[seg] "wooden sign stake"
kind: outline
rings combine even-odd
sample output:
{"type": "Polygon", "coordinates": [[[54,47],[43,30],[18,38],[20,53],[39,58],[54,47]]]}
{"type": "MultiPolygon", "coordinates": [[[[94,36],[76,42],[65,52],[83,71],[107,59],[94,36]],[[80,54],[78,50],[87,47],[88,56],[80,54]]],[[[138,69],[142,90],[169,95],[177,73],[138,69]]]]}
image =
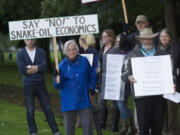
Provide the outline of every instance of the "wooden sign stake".
{"type": "MultiPolygon", "coordinates": [[[[58,60],[58,55],[56,45],[56,37],[53,37],[53,46],[54,50],[55,64],[56,70],[59,74],[58,60]]],[[[56,80],[57,83],[60,83],[60,75],[57,75],[56,80]]]]}

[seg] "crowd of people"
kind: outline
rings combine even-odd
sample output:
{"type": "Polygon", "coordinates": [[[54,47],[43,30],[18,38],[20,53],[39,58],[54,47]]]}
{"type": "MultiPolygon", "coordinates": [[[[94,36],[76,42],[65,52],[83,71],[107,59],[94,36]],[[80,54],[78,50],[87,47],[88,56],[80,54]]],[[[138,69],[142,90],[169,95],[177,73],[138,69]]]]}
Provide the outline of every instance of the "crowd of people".
{"type": "MultiPolygon", "coordinates": [[[[103,67],[105,64],[103,60],[105,55],[112,54],[116,54],[125,55],[125,59],[123,63],[122,74],[121,79],[124,84],[124,100],[112,101],[112,131],[120,135],[175,135],[175,131],[177,119],[178,104],[168,100],[164,99],[162,95],[145,96],[137,97],[134,94],[133,84],[137,81],[133,76],[131,58],[166,55],[170,55],[173,69],[172,74],[173,72],[174,90],[176,91],[180,91],[180,48],[173,40],[171,34],[168,29],[164,28],[158,33],[153,33],[153,31],[149,24],[148,18],[143,15],[138,15],[135,21],[135,24],[137,31],[129,34],[127,25],[125,25],[122,33],[116,36],[112,29],[106,29],[101,33],[102,39],[101,41],[102,45],[99,51],[99,54],[95,48],[96,41],[94,35],[89,34],[79,36],[79,44],[74,40],[68,40],[64,45],[63,51],[65,58],[58,64],[59,72],[55,71],[54,82],[54,87],[59,90],[61,102],[61,111],[63,112],[65,129],[65,135],[75,135],[75,128],[77,117],[78,115],[79,123],[83,129],[84,135],[93,135],[93,126],[91,106],[92,98],[95,94],[98,94],[98,107],[97,111],[98,115],[98,122],[100,129],[106,129],[107,127],[108,108],[107,104],[107,100],[103,99],[101,92],[102,92],[101,86],[103,78],[103,67]],[[133,98],[134,113],[131,113],[127,105],[129,96],[132,91],[133,98]],[[93,54],[93,60],[92,67],[85,57],[79,54],[93,54]],[[57,81],[56,76],[60,74],[60,82],[57,81]],[[98,88],[98,92],[94,91],[98,88]]],[[[25,102],[27,113],[27,118],[30,135],[37,135],[38,131],[36,125],[34,117],[34,98],[37,97],[45,114],[48,123],[52,131],[53,135],[61,135],[55,120],[53,112],[52,112],[43,74],[47,68],[46,55],[43,50],[35,46],[36,40],[34,39],[25,40],[26,47],[17,54],[17,62],[19,71],[23,74],[23,81],[25,102]]]]}

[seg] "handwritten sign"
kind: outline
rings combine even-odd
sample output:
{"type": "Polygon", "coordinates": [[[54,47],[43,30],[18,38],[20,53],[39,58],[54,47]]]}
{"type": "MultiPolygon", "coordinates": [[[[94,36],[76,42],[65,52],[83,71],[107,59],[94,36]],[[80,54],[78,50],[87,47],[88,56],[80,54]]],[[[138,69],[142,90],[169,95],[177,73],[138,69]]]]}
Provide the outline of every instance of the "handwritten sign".
{"type": "Polygon", "coordinates": [[[175,94],[167,94],[163,95],[164,98],[174,102],[176,103],[180,103],[180,93],[178,92],[173,93],[175,94]]]}
{"type": "Polygon", "coordinates": [[[121,92],[122,94],[121,90],[123,90],[124,84],[124,82],[122,85],[121,77],[122,67],[124,60],[124,55],[113,54],[109,54],[105,56],[107,56],[106,63],[106,68],[102,70],[104,75],[103,78],[105,78],[102,82],[102,94],[103,99],[110,100],[118,100],[122,99],[121,97],[125,98],[124,97],[124,92],[122,96],[121,92]]]}
{"type": "Polygon", "coordinates": [[[170,94],[174,92],[173,85],[173,80],[171,62],[170,55],[163,55],[165,56],[160,56],[144,57],[132,58],[131,60],[132,64],[132,68],[133,76],[137,82],[135,83],[134,84],[135,97],[136,96],[146,96],[155,95],[170,94]]]}
{"type": "Polygon", "coordinates": [[[52,37],[65,36],[69,36],[85,34],[94,34],[99,33],[98,18],[97,14],[93,14],[91,15],[73,16],[69,17],[65,17],[49,18],[33,20],[14,21],[10,21],[9,24],[9,30],[10,40],[18,40],[25,39],[42,38],[52,37]]]}

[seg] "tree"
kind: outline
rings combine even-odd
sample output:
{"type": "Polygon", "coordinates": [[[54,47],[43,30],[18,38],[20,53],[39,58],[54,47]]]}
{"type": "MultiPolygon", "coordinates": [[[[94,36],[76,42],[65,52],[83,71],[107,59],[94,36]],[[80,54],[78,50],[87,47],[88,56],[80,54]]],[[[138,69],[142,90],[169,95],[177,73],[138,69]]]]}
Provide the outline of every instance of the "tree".
{"type": "Polygon", "coordinates": [[[38,0],[34,1],[30,0],[23,1],[25,0],[0,0],[0,25],[1,27],[0,32],[6,34],[8,33],[8,21],[22,20],[31,19],[39,18],[41,11],[41,5],[40,5],[42,0],[38,0]]]}
{"type": "Polygon", "coordinates": [[[48,68],[48,70],[51,74],[53,72],[53,68],[52,63],[50,56],[50,51],[49,46],[50,40],[47,38],[41,38],[43,39],[39,39],[37,42],[37,44],[39,47],[44,49],[46,53],[47,62],[48,68]]]}
{"type": "Polygon", "coordinates": [[[175,9],[174,11],[175,7],[175,1],[173,0],[165,0],[165,19],[166,29],[167,27],[170,31],[174,40],[177,40],[176,30],[175,15],[175,9]]]}
{"type": "MultiPolygon", "coordinates": [[[[40,18],[41,12],[41,2],[44,0],[38,0],[34,1],[30,0],[23,1],[25,0],[1,0],[0,3],[0,12],[1,10],[0,19],[0,27],[3,29],[0,29],[0,32],[7,36],[8,32],[8,21],[22,20],[33,19],[40,18]]],[[[46,39],[39,39],[41,40],[37,42],[41,45],[38,46],[42,48],[46,51],[47,56],[48,66],[49,71],[52,72],[52,65],[50,57],[49,46],[49,41],[46,39]]],[[[20,41],[19,40],[18,47],[20,44],[20,46],[24,45],[24,42],[20,41]]]]}

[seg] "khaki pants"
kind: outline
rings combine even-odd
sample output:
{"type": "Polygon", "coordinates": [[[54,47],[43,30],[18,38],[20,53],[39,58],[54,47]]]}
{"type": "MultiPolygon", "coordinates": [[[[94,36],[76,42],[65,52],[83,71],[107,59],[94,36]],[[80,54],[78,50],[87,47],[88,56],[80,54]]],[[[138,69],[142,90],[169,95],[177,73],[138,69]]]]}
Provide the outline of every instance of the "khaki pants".
{"type": "Polygon", "coordinates": [[[167,101],[165,116],[164,120],[163,135],[175,135],[175,133],[174,133],[176,129],[177,122],[177,118],[178,104],[175,103],[170,101],[167,101]]]}

